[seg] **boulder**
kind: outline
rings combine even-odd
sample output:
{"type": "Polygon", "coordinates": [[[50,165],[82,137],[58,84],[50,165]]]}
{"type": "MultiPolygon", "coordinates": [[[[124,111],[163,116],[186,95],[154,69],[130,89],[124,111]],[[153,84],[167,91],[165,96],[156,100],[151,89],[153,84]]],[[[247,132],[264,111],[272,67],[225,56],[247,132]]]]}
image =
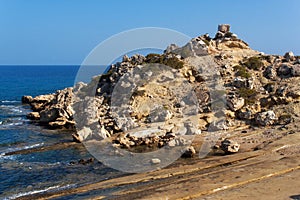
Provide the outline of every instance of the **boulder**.
{"type": "Polygon", "coordinates": [[[30,104],[32,102],[33,98],[32,96],[22,96],[22,101],[21,99],[22,103],[26,104],[30,104]]]}
{"type": "Polygon", "coordinates": [[[290,51],[290,52],[285,53],[284,58],[289,62],[290,61],[294,61],[295,60],[295,56],[294,56],[293,52],[290,51]]]}
{"type": "Polygon", "coordinates": [[[230,32],[230,25],[228,24],[219,24],[218,27],[218,31],[224,33],[230,32]]]}
{"type": "Polygon", "coordinates": [[[277,119],[276,114],[275,115],[274,111],[270,110],[268,111],[262,112],[257,114],[255,118],[255,120],[257,124],[262,126],[266,126],[270,125],[275,124],[275,123],[277,119]]]}
{"type": "Polygon", "coordinates": [[[164,122],[172,118],[173,115],[172,112],[166,109],[159,107],[154,109],[150,112],[149,119],[152,122],[164,122]]]}
{"type": "Polygon", "coordinates": [[[238,98],[234,96],[235,97],[231,97],[230,99],[230,96],[227,100],[227,104],[230,109],[230,110],[235,111],[239,110],[240,109],[244,106],[245,102],[244,98],[238,98]]]}
{"type": "Polygon", "coordinates": [[[278,76],[283,77],[287,77],[291,75],[291,68],[288,66],[284,64],[283,64],[278,68],[277,72],[278,76]]]}
{"type": "Polygon", "coordinates": [[[188,158],[189,158],[193,157],[196,153],[196,151],[193,146],[188,146],[190,147],[187,147],[181,157],[188,158]]]}
{"type": "Polygon", "coordinates": [[[126,55],[124,55],[122,59],[122,62],[130,62],[132,60],[126,55]]]}
{"type": "Polygon", "coordinates": [[[180,47],[175,44],[170,44],[166,49],[164,52],[165,53],[170,53],[179,48],[180,47]]]}
{"type": "Polygon", "coordinates": [[[40,122],[43,123],[47,123],[55,121],[59,116],[59,112],[58,108],[49,108],[51,109],[42,110],[40,113],[40,122]]]}
{"type": "Polygon", "coordinates": [[[35,120],[39,120],[40,119],[40,115],[39,112],[31,112],[26,115],[26,116],[28,119],[35,120]]]}
{"type": "Polygon", "coordinates": [[[143,64],[143,63],[146,59],[143,55],[137,54],[134,55],[130,58],[132,63],[137,64],[143,64]]]}
{"type": "Polygon", "coordinates": [[[180,48],[178,48],[172,51],[173,52],[176,54],[180,55],[181,57],[185,58],[193,56],[203,56],[208,55],[208,49],[206,44],[199,38],[194,38],[190,41],[184,46],[180,48]]]}
{"type": "Polygon", "coordinates": [[[223,32],[219,31],[218,31],[215,36],[215,39],[220,39],[224,38],[225,34],[223,32]]]}
{"type": "Polygon", "coordinates": [[[266,78],[274,80],[276,78],[277,74],[275,68],[272,66],[268,66],[265,70],[263,74],[266,78]]]}
{"type": "Polygon", "coordinates": [[[253,89],[254,85],[254,81],[252,79],[248,79],[240,77],[236,77],[233,81],[233,83],[232,83],[234,87],[241,88],[246,88],[253,89]]]}
{"type": "Polygon", "coordinates": [[[294,77],[300,76],[300,64],[295,64],[297,65],[293,65],[291,68],[291,72],[292,76],[296,76],[294,77]]]}
{"type": "Polygon", "coordinates": [[[253,114],[252,114],[251,110],[247,109],[246,110],[242,110],[237,113],[238,118],[240,119],[247,120],[251,119],[253,114]]]}
{"type": "Polygon", "coordinates": [[[221,143],[221,148],[226,154],[237,153],[239,151],[240,145],[236,142],[232,140],[226,139],[224,139],[221,143]]]}

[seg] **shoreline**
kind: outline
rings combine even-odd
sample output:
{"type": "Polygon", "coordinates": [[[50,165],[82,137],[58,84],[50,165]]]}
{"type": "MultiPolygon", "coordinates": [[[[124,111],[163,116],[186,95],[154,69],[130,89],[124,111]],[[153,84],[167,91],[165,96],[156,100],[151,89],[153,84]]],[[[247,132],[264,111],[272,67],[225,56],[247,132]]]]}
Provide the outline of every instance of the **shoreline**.
{"type": "MultiPolygon", "coordinates": [[[[51,129],[63,129],[78,130],[72,136],[75,141],[84,142],[90,139],[111,139],[114,147],[130,151],[142,147],[155,149],[165,147],[188,146],[183,153],[189,158],[180,158],[168,167],[160,169],[160,160],[156,157],[149,161],[160,170],[144,173],[132,174],[57,192],[25,196],[19,199],[68,197],[89,194],[89,198],[110,199],[152,199],[165,198],[176,199],[219,198],[228,196],[235,200],[242,195],[235,191],[242,190],[247,194],[246,199],[256,190],[260,192],[254,195],[267,199],[273,199],[264,192],[263,188],[267,187],[275,197],[281,198],[296,195],[294,189],[285,187],[288,182],[276,183],[276,187],[283,187],[286,191],[276,191],[270,185],[280,177],[297,185],[297,180],[290,180],[289,174],[299,174],[299,132],[300,92],[299,88],[300,66],[300,57],[288,52],[283,56],[267,55],[251,49],[248,44],[229,31],[230,25],[220,25],[216,37],[212,38],[206,34],[193,39],[183,47],[170,45],[163,54],[135,55],[131,57],[124,56],[122,61],[112,65],[105,75],[94,77],[90,84],[78,84],[74,87],[58,91],[54,94],[42,95],[36,97],[24,96],[22,102],[30,105],[33,111],[27,115],[28,118],[51,129]],[[126,104],[120,104],[118,108],[130,108],[130,116],[123,121],[122,112],[116,117],[112,115],[112,107],[110,103],[114,89],[124,91],[129,87],[136,84],[122,79],[125,73],[134,74],[135,69],[139,70],[144,63],[152,64],[157,80],[150,79],[138,86],[126,104]],[[202,70],[201,63],[211,64],[207,58],[211,58],[225,89],[213,90],[214,95],[220,97],[216,101],[222,110],[214,110],[211,101],[212,95],[207,85],[215,74],[213,70],[202,70]],[[218,137],[209,148],[208,156],[202,159],[198,157],[199,151],[209,134],[214,134],[218,137]],[[123,131],[121,125],[134,124],[143,131],[151,128],[154,123],[157,127],[153,133],[135,133],[123,131]],[[186,96],[187,87],[182,83],[188,83],[197,100],[196,108],[177,97],[186,96]],[[197,120],[196,125],[191,123],[179,123],[189,118],[182,117],[185,110],[197,110],[194,114],[197,120]],[[190,146],[186,144],[191,141],[182,139],[184,134],[196,137],[190,146]],[[169,74],[156,66],[168,65],[169,74]],[[96,86],[96,94],[90,94],[90,90],[96,86]],[[175,90],[164,89],[171,85],[175,90]],[[75,115],[76,112],[82,114],[81,118],[75,115]],[[164,82],[160,80],[172,80],[175,82],[164,82]],[[155,102],[162,104],[158,108],[155,102]],[[179,91],[178,96],[173,94],[179,91]],[[118,87],[118,81],[122,82],[118,87]],[[160,124],[163,120],[164,126],[160,124]]],[[[83,145],[73,142],[67,142],[51,146],[14,152],[18,154],[65,148],[75,145],[83,145]]],[[[118,99],[126,99],[126,95],[120,95],[118,99]]]]}

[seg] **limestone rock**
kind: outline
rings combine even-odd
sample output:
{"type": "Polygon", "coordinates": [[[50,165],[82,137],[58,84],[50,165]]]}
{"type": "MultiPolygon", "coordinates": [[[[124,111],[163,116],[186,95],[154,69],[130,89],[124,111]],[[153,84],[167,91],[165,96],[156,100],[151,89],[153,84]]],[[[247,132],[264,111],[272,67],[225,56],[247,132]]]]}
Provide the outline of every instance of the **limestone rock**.
{"type": "Polygon", "coordinates": [[[221,33],[226,33],[230,31],[230,25],[228,24],[219,24],[218,27],[218,31],[223,32],[221,33]]]}
{"type": "Polygon", "coordinates": [[[265,69],[264,73],[263,73],[266,78],[274,80],[275,79],[277,75],[276,70],[273,66],[269,66],[265,69]]]}
{"type": "Polygon", "coordinates": [[[291,68],[291,72],[292,76],[296,77],[300,76],[300,64],[295,64],[297,65],[293,65],[291,68]]]}
{"type": "Polygon", "coordinates": [[[180,47],[175,44],[170,44],[166,49],[164,52],[166,53],[170,53],[179,48],[180,47]]]}
{"type": "Polygon", "coordinates": [[[266,126],[270,125],[275,124],[275,123],[277,119],[276,114],[275,115],[274,111],[270,110],[268,111],[262,112],[257,114],[255,118],[256,121],[258,125],[265,126],[266,126]]]}
{"type": "Polygon", "coordinates": [[[122,59],[122,62],[130,62],[132,60],[126,55],[124,55],[122,59]]]}
{"type": "Polygon", "coordinates": [[[187,147],[181,157],[188,158],[190,158],[194,156],[195,154],[196,156],[196,151],[193,146],[188,146],[190,147],[187,147]]]}
{"type": "Polygon", "coordinates": [[[39,120],[40,119],[40,115],[39,112],[31,112],[26,115],[26,116],[28,119],[35,120],[39,120]]]}
{"type": "Polygon", "coordinates": [[[33,99],[32,96],[22,96],[22,101],[21,99],[22,103],[27,104],[31,103],[33,99]]]}
{"type": "Polygon", "coordinates": [[[254,81],[252,79],[248,79],[240,77],[236,77],[233,81],[232,85],[233,83],[233,87],[234,86],[238,88],[246,88],[253,89],[254,85],[254,81]]]}
{"type": "Polygon", "coordinates": [[[227,154],[233,153],[237,153],[239,151],[240,145],[236,142],[232,140],[226,139],[224,139],[221,143],[221,149],[227,154]]]}
{"type": "Polygon", "coordinates": [[[288,61],[294,61],[295,59],[294,53],[290,51],[290,52],[285,53],[284,58],[288,61]]]}
{"type": "Polygon", "coordinates": [[[245,102],[244,98],[240,98],[234,97],[232,98],[228,98],[227,100],[227,104],[232,111],[236,111],[240,109],[244,106],[245,102]]]}
{"type": "Polygon", "coordinates": [[[40,122],[43,123],[47,123],[53,121],[57,118],[59,117],[59,110],[56,108],[52,108],[50,109],[44,110],[40,112],[40,122]]]}
{"type": "Polygon", "coordinates": [[[283,64],[278,68],[277,72],[278,76],[283,77],[287,77],[291,75],[291,68],[288,66],[284,64],[283,64]]]}
{"type": "Polygon", "coordinates": [[[160,164],[161,162],[161,160],[157,158],[153,158],[152,160],[151,158],[151,163],[154,164],[160,164]]]}

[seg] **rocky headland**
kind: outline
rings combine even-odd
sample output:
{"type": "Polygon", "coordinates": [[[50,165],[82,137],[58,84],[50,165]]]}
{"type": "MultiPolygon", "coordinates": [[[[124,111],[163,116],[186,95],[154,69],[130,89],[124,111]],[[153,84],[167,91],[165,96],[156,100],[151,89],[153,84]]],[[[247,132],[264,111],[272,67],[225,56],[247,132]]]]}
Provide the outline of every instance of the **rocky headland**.
{"type": "MultiPolygon", "coordinates": [[[[78,142],[83,142],[93,134],[101,139],[108,138],[114,146],[130,150],[131,152],[149,151],[167,146],[176,147],[187,143],[180,135],[195,135],[194,141],[182,152],[183,157],[194,157],[190,159],[179,159],[168,167],[156,171],[125,176],[51,194],[45,194],[40,197],[53,198],[94,191],[100,191],[100,198],[141,199],[157,199],[161,198],[176,199],[218,199],[222,198],[241,199],[283,199],[299,197],[299,142],[300,84],[300,57],[288,52],[283,55],[270,55],[251,49],[249,45],[230,30],[230,25],[219,25],[217,34],[213,38],[207,34],[194,38],[182,47],[172,44],[168,46],[163,54],[136,55],[129,57],[125,55],[122,61],[109,66],[107,73],[94,78],[89,84],[79,83],[72,88],[60,90],[53,94],[41,95],[36,97],[24,96],[22,102],[31,106],[32,112],[26,116],[33,122],[51,129],[71,129],[73,139],[78,142]],[[131,81],[130,74],[141,69],[141,65],[154,67],[150,70],[157,75],[155,79],[137,84],[131,81]],[[126,104],[117,104],[121,109],[117,118],[114,105],[110,102],[114,99],[114,91],[122,91],[118,99],[126,98],[126,87],[136,86],[126,104]],[[210,147],[210,153],[204,158],[199,159],[196,155],[209,134],[217,134],[218,138],[210,147]],[[133,124],[144,130],[152,128],[151,124],[156,124],[156,132],[149,134],[139,134],[125,130],[133,124]],[[197,101],[188,101],[183,97],[189,95],[190,90],[197,101]],[[125,111],[129,114],[125,120],[119,116],[125,111]],[[167,70],[155,67],[161,65],[168,66],[167,70]],[[129,74],[127,83],[123,78],[129,74]],[[202,67],[207,64],[209,71],[202,67]],[[194,119],[187,118],[191,113],[194,119]]],[[[153,157],[151,164],[157,166],[162,160],[153,157]]]]}
{"type": "MultiPolygon", "coordinates": [[[[149,116],[155,114],[157,119],[151,119],[155,121],[168,121],[168,125],[162,128],[163,133],[157,135],[140,138],[129,134],[122,135],[122,131],[112,116],[110,105],[111,96],[116,84],[123,75],[131,71],[140,65],[159,63],[170,67],[181,75],[176,80],[188,81],[198,99],[197,127],[192,130],[193,134],[200,134],[208,129],[216,119],[216,115],[224,115],[226,119],[219,128],[225,130],[234,130],[241,127],[256,128],[267,126],[280,126],[284,127],[299,117],[299,97],[300,57],[288,52],[284,55],[268,55],[250,48],[248,44],[242,40],[235,34],[230,31],[230,25],[220,25],[214,38],[207,34],[194,38],[184,47],[179,47],[172,43],[162,54],[135,55],[129,58],[125,55],[122,61],[110,66],[106,74],[94,78],[93,82],[98,81],[95,93],[97,111],[93,121],[96,122],[103,138],[114,136],[114,142],[122,147],[128,148],[141,145],[156,146],[160,147],[168,143],[177,136],[171,133],[178,131],[178,126],[172,120],[176,114],[180,114],[180,108],[184,102],[178,102],[170,90],[167,90],[165,85],[152,83],[146,84],[139,88],[132,94],[130,104],[130,114],[133,121],[145,124],[149,123],[149,116]],[[211,94],[208,88],[205,75],[197,69],[197,61],[193,57],[204,57],[209,55],[215,64],[216,72],[221,78],[225,90],[217,92],[223,93],[226,97],[225,107],[219,113],[215,113],[210,107],[211,94]],[[164,109],[155,106],[152,102],[160,102],[164,109]]],[[[41,95],[36,97],[23,96],[22,102],[30,105],[33,111],[27,115],[28,118],[48,128],[76,130],[74,115],[74,93],[90,86],[79,82],[74,88],[68,88],[58,91],[54,94],[41,95]]],[[[74,139],[79,142],[83,140],[84,134],[78,134],[85,126],[77,127],[77,133],[73,134],[74,139]]],[[[239,148],[234,148],[230,152],[236,152],[239,148]]],[[[177,86],[183,92],[184,88],[177,86]]],[[[85,92],[80,96],[84,98],[85,92]]]]}

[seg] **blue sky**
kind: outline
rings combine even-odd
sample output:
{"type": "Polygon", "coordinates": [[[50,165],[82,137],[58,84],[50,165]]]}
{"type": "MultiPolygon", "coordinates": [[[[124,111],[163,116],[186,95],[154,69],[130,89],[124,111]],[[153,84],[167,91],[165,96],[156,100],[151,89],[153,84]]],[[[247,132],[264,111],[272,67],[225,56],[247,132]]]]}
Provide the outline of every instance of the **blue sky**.
{"type": "Polygon", "coordinates": [[[233,32],[250,44],[251,48],[271,54],[282,54],[287,51],[291,51],[300,56],[300,13],[300,0],[254,0],[248,1],[228,0],[224,1],[196,0],[184,1],[174,0],[170,1],[156,0],[147,1],[137,0],[80,0],[0,0],[0,64],[49,64],[80,64],[93,48],[102,41],[115,34],[130,29],[144,27],[159,27],[173,29],[193,37],[206,33],[214,36],[218,24],[223,23],[231,24],[233,32]]]}

